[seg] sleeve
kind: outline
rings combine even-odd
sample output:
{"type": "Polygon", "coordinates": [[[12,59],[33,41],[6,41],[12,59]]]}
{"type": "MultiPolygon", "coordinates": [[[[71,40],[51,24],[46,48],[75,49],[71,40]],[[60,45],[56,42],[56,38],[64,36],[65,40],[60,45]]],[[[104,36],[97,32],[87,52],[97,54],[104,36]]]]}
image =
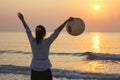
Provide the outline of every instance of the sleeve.
{"type": "Polygon", "coordinates": [[[29,41],[31,42],[34,38],[29,27],[26,27],[26,31],[29,41]]]}
{"type": "Polygon", "coordinates": [[[50,45],[58,36],[60,32],[60,31],[61,30],[57,29],[50,35],[51,36],[47,38],[47,43],[50,45]]]}

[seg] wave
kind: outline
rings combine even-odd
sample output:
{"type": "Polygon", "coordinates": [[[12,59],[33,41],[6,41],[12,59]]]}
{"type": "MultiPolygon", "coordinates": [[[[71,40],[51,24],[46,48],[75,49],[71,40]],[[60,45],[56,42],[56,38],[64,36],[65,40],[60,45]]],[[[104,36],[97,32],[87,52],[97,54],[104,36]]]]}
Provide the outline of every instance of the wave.
{"type": "MultiPolygon", "coordinates": [[[[52,71],[53,77],[58,78],[60,78],[71,79],[69,80],[74,79],[74,80],[77,79],[75,80],[82,79],[83,79],[87,80],[85,79],[89,80],[87,79],[91,80],[90,79],[94,80],[92,79],[97,80],[102,80],[100,79],[105,80],[120,80],[120,74],[112,74],[98,73],[84,72],[70,70],[58,69],[52,69],[52,71]]],[[[28,67],[22,66],[8,65],[0,65],[0,73],[3,74],[11,74],[9,73],[14,74],[19,74],[26,75],[30,75],[30,68],[28,67]]]]}
{"type": "MultiPolygon", "coordinates": [[[[51,52],[50,55],[54,55],[65,56],[75,56],[80,58],[84,57],[83,61],[84,60],[107,60],[116,61],[120,61],[120,54],[116,54],[102,53],[95,53],[91,52],[77,53],[55,53],[51,52]]],[[[0,50],[0,54],[8,53],[11,54],[15,54],[13,53],[18,54],[33,54],[30,52],[19,51],[9,50],[0,50]]]]}
{"type": "Polygon", "coordinates": [[[31,52],[18,51],[14,50],[0,50],[0,54],[6,54],[4,53],[13,54],[15,53],[20,54],[31,54],[31,52]]]}

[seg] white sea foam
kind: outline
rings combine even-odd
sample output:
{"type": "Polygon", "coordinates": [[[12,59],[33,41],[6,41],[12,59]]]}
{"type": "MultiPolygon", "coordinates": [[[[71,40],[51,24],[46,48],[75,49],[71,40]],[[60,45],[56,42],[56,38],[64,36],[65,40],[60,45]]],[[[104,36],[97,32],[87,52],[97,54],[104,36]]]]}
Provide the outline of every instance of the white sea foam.
{"type": "MultiPolygon", "coordinates": [[[[70,70],[56,69],[52,69],[52,73],[54,77],[59,78],[74,79],[74,80],[85,79],[89,79],[89,80],[91,79],[102,80],[100,79],[105,80],[119,80],[120,78],[120,74],[106,74],[98,73],[84,72],[74,71],[70,70]]],[[[17,75],[16,74],[30,75],[30,68],[28,67],[19,66],[11,65],[0,65],[0,73],[5,74],[11,74],[9,73],[17,75]]]]}
{"type": "MultiPolygon", "coordinates": [[[[61,56],[59,55],[64,56],[75,56],[83,59],[84,60],[107,60],[116,61],[120,61],[120,54],[116,54],[102,53],[95,53],[91,52],[77,53],[55,53],[51,52],[50,55],[56,55],[61,56]]],[[[0,50],[0,54],[6,54],[4,53],[11,54],[33,54],[30,52],[19,51],[9,50],[0,50]]]]}

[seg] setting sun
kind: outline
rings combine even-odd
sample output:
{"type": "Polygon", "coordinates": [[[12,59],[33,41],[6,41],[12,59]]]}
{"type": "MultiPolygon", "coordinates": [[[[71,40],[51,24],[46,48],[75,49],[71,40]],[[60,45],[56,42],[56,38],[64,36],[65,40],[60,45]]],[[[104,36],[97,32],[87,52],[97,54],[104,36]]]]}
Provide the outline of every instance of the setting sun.
{"type": "Polygon", "coordinates": [[[100,5],[94,5],[93,9],[94,7],[94,11],[95,9],[96,11],[100,10],[100,5]]]}

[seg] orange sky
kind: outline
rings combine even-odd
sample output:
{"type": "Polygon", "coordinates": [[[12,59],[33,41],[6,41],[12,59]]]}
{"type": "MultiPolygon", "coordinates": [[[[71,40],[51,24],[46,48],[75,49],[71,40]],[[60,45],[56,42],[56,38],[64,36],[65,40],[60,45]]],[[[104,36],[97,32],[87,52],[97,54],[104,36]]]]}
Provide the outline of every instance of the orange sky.
{"type": "Polygon", "coordinates": [[[69,17],[71,16],[75,17],[79,17],[83,19],[86,25],[86,31],[96,31],[94,32],[101,31],[120,31],[120,0],[1,0],[0,3],[0,31],[24,31],[24,29],[21,24],[18,18],[17,17],[17,12],[22,12],[24,15],[26,20],[30,27],[33,32],[35,27],[35,26],[41,24],[45,26],[48,31],[52,31],[53,30],[57,27],[69,17]],[[96,4],[100,6],[100,9],[97,11],[94,10],[93,7],[96,4]]]}

